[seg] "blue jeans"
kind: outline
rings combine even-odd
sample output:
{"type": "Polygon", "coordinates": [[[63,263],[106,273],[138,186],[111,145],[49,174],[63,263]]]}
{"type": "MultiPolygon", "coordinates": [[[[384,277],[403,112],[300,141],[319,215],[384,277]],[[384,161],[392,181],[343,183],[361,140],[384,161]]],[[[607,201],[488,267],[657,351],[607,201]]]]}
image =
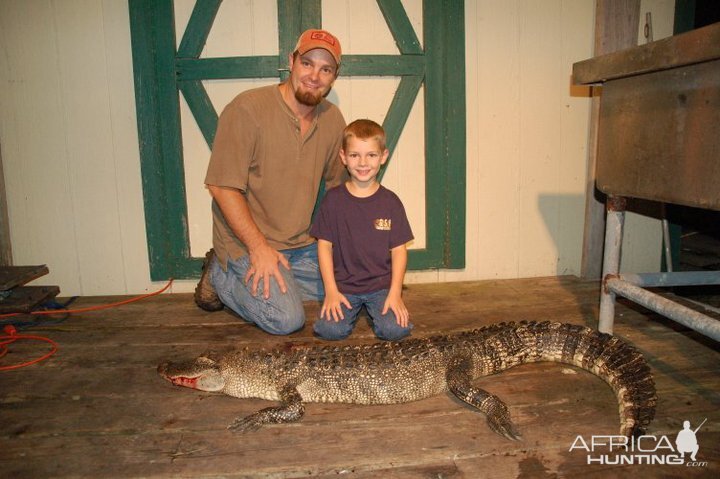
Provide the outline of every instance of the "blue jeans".
{"type": "Polygon", "coordinates": [[[343,294],[352,306],[349,310],[345,305],[341,305],[344,318],[337,322],[332,319],[318,317],[314,325],[314,332],[320,337],[327,340],[340,340],[350,336],[355,326],[361,309],[364,305],[370,317],[371,326],[377,337],[382,340],[395,341],[403,338],[409,335],[413,327],[411,323],[406,327],[401,327],[397,322],[394,312],[389,309],[385,315],[381,314],[388,292],[386,288],[372,293],[356,294],[343,294]]]}
{"type": "Polygon", "coordinates": [[[246,255],[236,260],[228,260],[227,271],[224,271],[216,259],[210,266],[210,281],[219,297],[224,304],[245,319],[271,334],[286,335],[301,329],[305,323],[305,313],[302,300],[321,300],[324,296],[324,290],[318,264],[317,251],[317,243],[300,248],[282,250],[291,267],[290,272],[279,264],[279,269],[287,288],[287,293],[282,293],[275,279],[270,278],[270,298],[264,299],[264,286],[262,280],[258,284],[257,295],[253,296],[251,291],[252,281],[245,285],[244,279],[250,265],[249,255],[246,255]]]}

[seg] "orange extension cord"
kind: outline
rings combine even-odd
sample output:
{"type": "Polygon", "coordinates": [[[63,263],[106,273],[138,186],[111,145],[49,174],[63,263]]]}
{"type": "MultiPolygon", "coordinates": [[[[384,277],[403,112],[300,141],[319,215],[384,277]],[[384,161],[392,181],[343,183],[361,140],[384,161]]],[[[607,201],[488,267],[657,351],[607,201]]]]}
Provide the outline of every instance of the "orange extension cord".
{"type": "MultiPolygon", "coordinates": [[[[8,366],[0,366],[0,371],[5,371],[17,369],[37,363],[50,357],[57,352],[58,348],[57,344],[48,338],[34,335],[17,334],[16,327],[9,325],[4,327],[5,336],[0,336],[0,359],[8,352],[8,345],[13,343],[18,340],[34,340],[47,342],[52,346],[52,350],[44,355],[40,357],[27,362],[8,366]]],[[[142,300],[154,296],[161,294],[167,290],[173,283],[173,279],[170,279],[167,285],[157,291],[125,300],[113,303],[77,309],[63,310],[34,311],[28,314],[35,315],[66,314],[75,314],[112,308],[142,300]]],[[[17,316],[24,313],[12,313],[0,315],[0,319],[4,318],[17,316]]]]}
{"type": "Polygon", "coordinates": [[[0,371],[5,371],[17,369],[37,363],[50,357],[58,350],[57,344],[48,338],[40,336],[31,335],[17,334],[15,327],[11,325],[7,325],[4,329],[6,336],[0,336],[0,358],[4,356],[8,351],[8,345],[18,340],[22,340],[26,339],[43,341],[51,344],[53,350],[40,357],[27,362],[8,366],[0,366],[0,371]]]}

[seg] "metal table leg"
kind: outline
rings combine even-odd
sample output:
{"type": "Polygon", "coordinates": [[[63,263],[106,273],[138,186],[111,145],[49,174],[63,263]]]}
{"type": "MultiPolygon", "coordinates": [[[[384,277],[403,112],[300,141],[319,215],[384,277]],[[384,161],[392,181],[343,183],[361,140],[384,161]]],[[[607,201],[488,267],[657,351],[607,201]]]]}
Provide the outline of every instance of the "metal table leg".
{"type": "Polygon", "coordinates": [[[603,286],[601,290],[601,295],[598,330],[612,335],[615,309],[615,293],[607,288],[605,283],[609,277],[614,277],[618,275],[620,266],[624,221],[627,201],[624,197],[608,197],[606,201],[606,227],[603,260],[603,286]]]}

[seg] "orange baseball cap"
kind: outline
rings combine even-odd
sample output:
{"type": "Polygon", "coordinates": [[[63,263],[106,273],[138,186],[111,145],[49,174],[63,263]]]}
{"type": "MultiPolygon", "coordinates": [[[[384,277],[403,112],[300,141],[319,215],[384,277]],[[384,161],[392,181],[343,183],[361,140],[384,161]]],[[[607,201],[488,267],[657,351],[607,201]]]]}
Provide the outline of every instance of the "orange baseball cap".
{"type": "Polygon", "coordinates": [[[313,49],[319,48],[324,49],[332,55],[338,65],[340,64],[341,52],[341,48],[340,43],[336,37],[327,31],[318,29],[309,29],[302,33],[298,40],[295,50],[301,55],[313,49]]]}

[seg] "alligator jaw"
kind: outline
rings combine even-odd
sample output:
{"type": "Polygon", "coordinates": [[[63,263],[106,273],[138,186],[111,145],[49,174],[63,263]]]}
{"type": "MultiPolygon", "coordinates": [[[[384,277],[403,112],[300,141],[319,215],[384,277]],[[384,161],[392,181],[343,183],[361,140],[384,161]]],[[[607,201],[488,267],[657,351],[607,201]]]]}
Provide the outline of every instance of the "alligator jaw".
{"type": "Polygon", "coordinates": [[[175,385],[205,391],[221,391],[224,386],[224,381],[215,362],[205,357],[200,357],[193,361],[184,363],[179,363],[163,362],[158,366],[157,371],[160,376],[175,385]]]}
{"type": "Polygon", "coordinates": [[[168,370],[170,366],[170,362],[165,362],[158,365],[157,371],[161,377],[165,379],[175,385],[180,386],[187,387],[195,389],[197,388],[197,377],[192,377],[174,376],[168,373],[168,370]]]}

